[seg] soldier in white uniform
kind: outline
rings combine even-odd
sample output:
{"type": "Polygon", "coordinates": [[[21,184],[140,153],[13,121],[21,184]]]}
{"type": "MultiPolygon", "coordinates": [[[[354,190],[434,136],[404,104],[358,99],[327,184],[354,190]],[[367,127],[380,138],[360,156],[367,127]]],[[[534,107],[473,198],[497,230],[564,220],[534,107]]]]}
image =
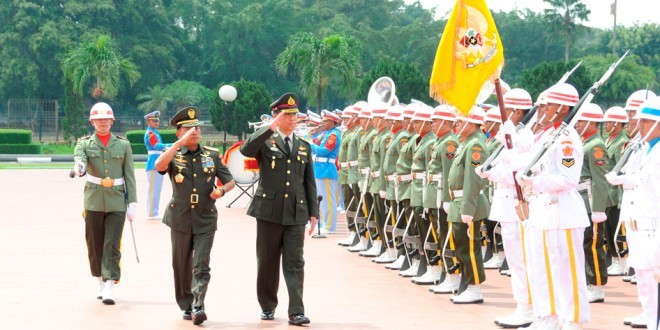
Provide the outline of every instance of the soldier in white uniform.
{"type": "MultiPolygon", "coordinates": [[[[519,171],[517,177],[520,184],[531,189],[529,199],[529,220],[530,224],[543,230],[543,240],[546,250],[545,261],[549,264],[548,271],[553,284],[550,299],[555,301],[556,310],[542,321],[546,328],[559,328],[560,324],[562,329],[581,329],[581,323],[590,322],[590,311],[587,295],[584,252],[582,245],[585,229],[590,223],[582,198],[577,191],[583,160],[582,142],[575,129],[569,126],[564,129],[568,134],[559,134],[557,140],[544,156],[532,169],[533,173],[530,177],[519,171]]],[[[578,92],[572,85],[561,83],[551,87],[546,97],[547,104],[540,116],[539,124],[544,130],[538,139],[537,146],[542,144],[552,137],[572,108],[579,100],[578,92]]],[[[545,275],[529,273],[529,277],[545,275]]],[[[538,301],[533,297],[534,304],[538,301]]]]}

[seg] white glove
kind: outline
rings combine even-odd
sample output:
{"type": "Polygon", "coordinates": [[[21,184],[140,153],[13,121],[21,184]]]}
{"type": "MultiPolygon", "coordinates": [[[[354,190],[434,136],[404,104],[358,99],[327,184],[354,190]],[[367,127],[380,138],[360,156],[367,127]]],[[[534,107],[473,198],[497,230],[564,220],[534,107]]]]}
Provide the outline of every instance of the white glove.
{"type": "Polygon", "coordinates": [[[605,176],[608,182],[613,185],[622,185],[624,182],[623,176],[621,176],[614,172],[610,172],[605,175],[605,176]]]}
{"type": "Polygon", "coordinates": [[[595,223],[600,223],[606,220],[607,218],[606,213],[604,212],[593,212],[591,216],[591,220],[595,223]]]}
{"type": "Polygon", "coordinates": [[[523,171],[520,171],[516,173],[516,179],[520,185],[531,185],[532,183],[532,177],[525,175],[524,175],[523,171]]]}
{"type": "Polygon", "coordinates": [[[137,207],[137,203],[133,202],[135,203],[129,203],[126,212],[126,218],[130,221],[132,222],[134,220],[136,212],[137,207]]]}
{"type": "Polygon", "coordinates": [[[470,224],[473,220],[473,216],[467,215],[462,214],[461,217],[462,222],[466,224],[470,224]]]}
{"type": "Polygon", "coordinates": [[[476,174],[480,177],[486,179],[489,177],[491,172],[489,171],[484,171],[483,167],[484,166],[480,165],[475,168],[475,170],[476,174]]]}
{"type": "Polygon", "coordinates": [[[497,134],[493,137],[495,140],[499,142],[503,145],[505,145],[506,142],[503,130],[500,129],[497,134]]]}
{"type": "Polygon", "coordinates": [[[524,153],[528,152],[531,148],[534,141],[534,135],[529,127],[525,127],[517,133],[516,137],[514,140],[514,148],[520,153],[524,153]]]}
{"type": "Polygon", "coordinates": [[[386,199],[387,195],[386,196],[386,191],[379,191],[380,196],[382,199],[386,199]]]}
{"type": "Polygon", "coordinates": [[[514,136],[516,135],[516,129],[515,124],[510,120],[506,120],[508,121],[505,121],[501,130],[502,132],[503,130],[504,134],[508,134],[513,137],[514,136]]]}
{"type": "Polygon", "coordinates": [[[86,171],[86,167],[85,164],[79,161],[74,164],[73,170],[76,175],[80,176],[84,175],[86,171]]]}
{"type": "Polygon", "coordinates": [[[450,203],[448,202],[443,202],[442,205],[443,210],[448,214],[450,209],[450,203]]]}

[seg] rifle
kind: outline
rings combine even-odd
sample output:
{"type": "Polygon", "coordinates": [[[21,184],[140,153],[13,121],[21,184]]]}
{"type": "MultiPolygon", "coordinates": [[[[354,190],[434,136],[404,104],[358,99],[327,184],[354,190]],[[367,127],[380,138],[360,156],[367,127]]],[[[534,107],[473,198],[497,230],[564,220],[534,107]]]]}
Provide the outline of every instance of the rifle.
{"type": "Polygon", "coordinates": [[[622,156],[616,164],[612,170],[612,171],[618,175],[623,175],[622,169],[626,164],[633,153],[640,149],[643,143],[641,136],[641,133],[638,133],[630,142],[628,147],[622,156]]]}
{"type": "Polygon", "coordinates": [[[578,117],[576,115],[584,104],[589,104],[602,85],[603,85],[612,74],[616,68],[629,52],[628,50],[614,63],[613,63],[600,79],[592,85],[564,119],[559,128],[554,132],[551,138],[541,149],[529,164],[528,164],[523,173],[527,176],[532,176],[531,168],[535,166],[550,148],[554,145],[561,135],[567,134],[568,127],[574,125],[573,119],[578,117]]]}

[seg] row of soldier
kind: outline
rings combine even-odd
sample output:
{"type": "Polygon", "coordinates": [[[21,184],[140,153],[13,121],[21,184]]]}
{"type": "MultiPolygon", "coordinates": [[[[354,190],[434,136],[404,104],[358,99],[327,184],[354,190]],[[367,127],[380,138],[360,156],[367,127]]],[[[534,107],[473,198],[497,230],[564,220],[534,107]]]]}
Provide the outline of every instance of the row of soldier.
{"type": "MultiPolygon", "coordinates": [[[[660,116],[656,97],[651,91],[639,91],[630,96],[625,108],[614,107],[605,112],[595,104],[586,104],[577,114],[575,124],[559,127],[579,100],[577,89],[567,83],[558,83],[542,93],[534,104],[528,92],[515,88],[503,95],[506,118],[502,119],[496,107],[487,111],[475,105],[467,115],[458,114],[449,104],[433,108],[417,102],[406,105],[375,105],[362,101],[346,108],[341,114],[345,129],[340,139],[335,127],[338,121],[334,114],[324,111],[322,121],[331,123],[312,141],[314,153],[325,152],[315,158],[315,172],[319,162],[339,164],[338,181],[341,187],[350,235],[339,243],[377,263],[382,263],[418,284],[435,284],[429,291],[440,294],[451,294],[450,299],[457,304],[482,303],[484,298],[480,286],[486,279],[484,268],[501,268],[511,277],[513,294],[517,307],[511,315],[496,318],[495,323],[505,328],[578,329],[590,319],[589,302],[604,302],[608,275],[624,275],[628,249],[630,264],[637,269],[639,296],[644,314],[624,320],[627,325],[656,328],[657,288],[649,262],[638,261],[640,255],[653,256],[652,235],[642,244],[630,243],[634,234],[654,229],[658,211],[646,221],[636,215],[629,191],[638,190],[642,164],[655,164],[658,160],[647,156],[659,135],[657,125],[660,116]],[[623,170],[609,173],[625,152],[637,151],[623,170]],[[549,151],[527,172],[524,167],[540,149],[551,145],[549,151]],[[522,188],[526,208],[517,200],[516,181],[522,188]],[[512,137],[513,149],[503,148],[505,134],[512,137]],[[657,124],[643,128],[638,119],[657,124]],[[524,126],[522,118],[530,118],[536,108],[533,119],[524,126]],[[493,249],[484,254],[483,245],[493,249]],[[608,136],[604,142],[600,129],[608,136]]],[[[329,200],[321,218],[333,217],[332,205],[329,200]]],[[[658,205],[636,203],[637,210],[658,205]]],[[[327,183],[317,179],[318,190],[327,183]]],[[[333,230],[334,221],[328,220],[328,230],[333,230]]],[[[334,192],[323,197],[333,201],[334,192]]]]}

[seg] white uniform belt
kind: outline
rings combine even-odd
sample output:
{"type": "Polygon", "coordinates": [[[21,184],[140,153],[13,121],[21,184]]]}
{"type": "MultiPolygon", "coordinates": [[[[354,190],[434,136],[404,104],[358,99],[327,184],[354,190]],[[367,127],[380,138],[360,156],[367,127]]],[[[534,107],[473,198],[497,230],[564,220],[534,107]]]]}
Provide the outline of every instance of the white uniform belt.
{"type": "Polygon", "coordinates": [[[404,174],[406,175],[402,175],[398,176],[399,183],[400,182],[407,182],[412,180],[412,175],[410,174],[404,174]]]}
{"type": "Polygon", "coordinates": [[[505,198],[516,199],[517,198],[517,194],[515,189],[503,188],[495,188],[493,191],[493,196],[496,197],[501,197],[505,198]]]}
{"type": "Polygon", "coordinates": [[[388,175],[385,177],[388,182],[397,180],[397,175],[395,174],[391,175],[388,175]]]}
{"type": "Polygon", "coordinates": [[[341,168],[348,168],[348,162],[341,162],[340,165],[341,168]]]}
{"type": "Polygon", "coordinates": [[[428,177],[429,180],[428,181],[436,182],[440,182],[442,179],[442,174],[429,174],[428,177]]]}
{"type": "Polygon", "coordinates": [[[412,174],[414,179],[422,179],[426,178],[426,172],[417,172],[412,174]]]}
{"type": "Polygon", "coordinates": [[[654,219],[646,219],[642,221],[636,220],[632,220],[626,221],[626,228],[633,231],[655,231],[656,225],[656,220],[654,219]]]}
{"type": "Polygon", "coordinates": [[[368,175],[370,170],[370,168],[368,167],[366,168],[364,168],[360,169],[360,173],[363,175],[368,175]]]}
{"type": "Polygon", "coordinates": [[[373,178],[377,178],[380,177],[380,173],[382,172],[379,171],[375,171],[371,173],[371,177],[373,178]]]}
{"type": "Polygon", "coordinates": [[[586,180],[578,184],[577,189],[578,191],[582,191],[590,189],[591,185],[591,180],[586,180]]]}
{"type": "Polygon", "coordinates": [[[358,166],[358,161],[356,160],[352,161],[348,161],[348,163],[349,167],[354,167],[358,166]]]}
{"type": "MultiPolygon", "coordinates": [[[[463,195],[463,190],[450,190],[450,195],[454,197],[452,198],[462,197],[463,195]]],[[[483,190],[480,190],[479,194],[483,194],[483,190]]]]}
{"type": "Polygon", "coordinates": [[[159,155],[163,152],[159,150],[149,150],[148,153],[148,155],[159,155]]]}
{"type": "Polygon", "coordinates": [[[116,186],[123,185],[124,183],[124,179],[122,178],[112,179],[108,178],[104,178],[104,179],[93,176],[89,174],[86,175],[88,182],[93,183],[99,185],[103,185],[103,180],[112,180],[112,186],[116,186]]]}
{"type": "Polygon", "coordinates": [[[322,163],[328,162],[326,163],[334,163],[336,160],[336,158],[318,157],[314,160],[317,162],[322,163]]]}

